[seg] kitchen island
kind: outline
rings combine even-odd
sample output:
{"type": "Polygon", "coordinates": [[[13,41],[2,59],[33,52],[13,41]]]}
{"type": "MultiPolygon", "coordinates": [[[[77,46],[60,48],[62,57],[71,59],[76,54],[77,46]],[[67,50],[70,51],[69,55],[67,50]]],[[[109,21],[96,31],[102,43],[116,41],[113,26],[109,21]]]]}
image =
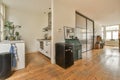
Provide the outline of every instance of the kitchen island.
{"type": "Polygon", "coordinates": [[[17,53],[18,57],[16,69],[17,70],[25,68],[25,44],[23,40],[13,41],[9,41],[5,40],[5,41],[0,42],[0,54],[7,52],[11,52],[10,51],[11,44],[14,44],[15,45],[17,49],[17,53]]]}

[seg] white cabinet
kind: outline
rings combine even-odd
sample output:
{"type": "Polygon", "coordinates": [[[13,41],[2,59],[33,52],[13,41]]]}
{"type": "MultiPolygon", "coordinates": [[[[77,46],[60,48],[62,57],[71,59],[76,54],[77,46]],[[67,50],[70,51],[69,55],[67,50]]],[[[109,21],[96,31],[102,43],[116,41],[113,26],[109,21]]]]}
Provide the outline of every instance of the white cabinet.
{"type": "Polygon", "coordinates": [[[45,50],[44,54],[48,57],[50,58],[51,54],[50,53],[50,42],[48,41],[44,41],[44,52],[45,50]]]}
{"type": "Polygon", "coordinates": [[[39,51],[46,56],[50,58],[51,58],[51,44],[50,40],[38,40],[39,44],[39,51]]]}
{"type": "Polygon", "coordinates": [[[0,53],[7,52],[9,52],[10,51],[11,43],[14,43],[16,45],[17,49],[17,51],[18,57],[16,70],[22,69],[25,68],[25,45],[23,41],[16,41],[18,42],[12,41],[8,41],[10,42],[0,42],[0,53]]]}
{"type": "Polygon", "coordinates": [[[21,69],[25,68],[25,44],[23,43],[16,43],[18,54],[18,59],[20,60],[18,60],[16,69],[19,70],[17,69],[21,69]]]}
{"type": "Polygon", "coordinates": [[[0,44],[0,53],[9,52],[10,48],[11,45],[9,44],[0,44]]]}

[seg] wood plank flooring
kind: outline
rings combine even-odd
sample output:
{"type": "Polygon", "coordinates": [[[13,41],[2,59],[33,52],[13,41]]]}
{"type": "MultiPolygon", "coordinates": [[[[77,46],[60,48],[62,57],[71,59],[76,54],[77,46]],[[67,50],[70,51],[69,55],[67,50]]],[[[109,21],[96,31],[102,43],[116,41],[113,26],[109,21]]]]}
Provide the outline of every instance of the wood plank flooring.
{"type": "Polygon", "coordinates": [[[12,76],[5,80],[120,80],[120,53],[119,53],[117,48],[114,47],[114,48],[107,47],[103,49],[98,49],[90,51],[86,52],[88,53],[83,53],[83,59],[75,61],[74,65],[67,69],[64,69],[55,64],[51,64],[49,59],[48,59],[39,53],[27,54],[26,57],[26,62],[27,64],[25,69],[19,70],[15,72],[14,73],[12,76]]]}

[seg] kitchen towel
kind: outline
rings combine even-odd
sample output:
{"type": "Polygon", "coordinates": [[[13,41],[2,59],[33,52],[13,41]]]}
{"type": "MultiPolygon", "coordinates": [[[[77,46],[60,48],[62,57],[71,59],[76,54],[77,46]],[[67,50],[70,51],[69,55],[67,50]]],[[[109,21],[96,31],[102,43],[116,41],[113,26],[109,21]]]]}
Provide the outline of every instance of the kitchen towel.
{"type": "Polygon", "coordinates": [[[11,64],[13,69],[16,68],[17,64],[18,56],[17,52],[17,48],[15,44],[12,43],[10,49],[10,51],[9,51],[11,54],[12,60],[12,64],[11,64]]]}

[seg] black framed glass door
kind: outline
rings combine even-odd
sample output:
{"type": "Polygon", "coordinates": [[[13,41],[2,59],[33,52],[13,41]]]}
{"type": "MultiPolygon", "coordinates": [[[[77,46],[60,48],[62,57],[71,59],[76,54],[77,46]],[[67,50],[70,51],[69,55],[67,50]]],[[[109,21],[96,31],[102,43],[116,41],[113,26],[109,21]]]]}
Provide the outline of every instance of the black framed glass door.
{"type": "Polygon", "coordinates": [[[77,12],[76,13],[76,26],[75,31],[76,29],[75,33],[76,32],[75,34],[77,34],[74,36],[78,37],[78,38],[80,41],[82,45],[82,52],[83,52],[93,49],[94,45],[94,21],[81,14],[77,12]]]}
{"type": "Polygon", "coordinates": [[[93,33],[93,22],[91,20],[87,19],[87,50],[89,50],[93,49],[93,40],[94,42],[93,33]]]}
{"type": "Polygon", "coordinates": [[[85,29],[87,29],[86,24],[86,18],[83,17],[78,14],[76,14],[76,29],[75,27],[76,32],[75,30],[76,34],[75,32],[77,38],[80,40],[82,47],[82,52],[85,52],[87,48],[87,43],[86,38],[87,38],[86,34],[87,30],[85,29]]]}

